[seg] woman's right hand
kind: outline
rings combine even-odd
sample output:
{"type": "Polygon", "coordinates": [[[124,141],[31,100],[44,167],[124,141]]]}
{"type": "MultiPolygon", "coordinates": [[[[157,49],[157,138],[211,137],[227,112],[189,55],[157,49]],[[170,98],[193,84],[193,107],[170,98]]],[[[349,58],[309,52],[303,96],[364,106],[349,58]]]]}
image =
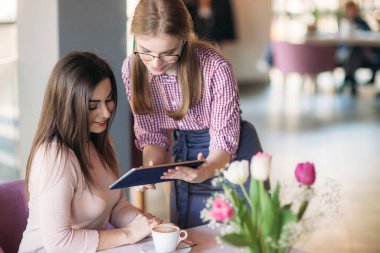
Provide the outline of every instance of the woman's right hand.
{"type": "Polygon", "coordinates": [[[133,244],[141,240],[150,234],[152,228],[157,226],[163,222],[159,219],[148,213],[144,214],[142,213],[140,214],[139,214],[123,229],[126,233],[127,239],[128,237],[128,242],[129,244],[133,244]]]}

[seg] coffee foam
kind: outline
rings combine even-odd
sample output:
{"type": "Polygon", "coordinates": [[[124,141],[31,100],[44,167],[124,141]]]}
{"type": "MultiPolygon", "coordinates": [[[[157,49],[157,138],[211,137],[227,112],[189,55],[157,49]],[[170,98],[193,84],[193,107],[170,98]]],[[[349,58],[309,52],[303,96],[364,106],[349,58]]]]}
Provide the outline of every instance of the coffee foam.
{"type": "Polygon", "coordinates": [[[168,226],[158,226],[154,228],[153,227],[153,231],[161,233],[171,233],[177,231],[178,231],[178,229],[174,227],[168,226]]]}

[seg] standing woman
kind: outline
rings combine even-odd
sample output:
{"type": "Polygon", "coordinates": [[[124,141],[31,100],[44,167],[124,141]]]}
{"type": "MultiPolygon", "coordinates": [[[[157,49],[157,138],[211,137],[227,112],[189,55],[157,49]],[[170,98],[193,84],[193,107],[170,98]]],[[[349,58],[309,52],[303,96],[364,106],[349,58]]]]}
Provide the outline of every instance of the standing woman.
{"type": "Polygon", "coordinates": [[[137,208],[129,204],[121,190],[109,190],[108,186],[118,178],[118,168],[109,133],[110,126],[115,113],[117,101],[117,88],[113,72],[106,62],[94,54],[85,52],[74,52],[68,54],[57,63],[51,74],[47,85],[39,125],[32,146],[26,169],[26,187],[29,211],[29,216],[26,229],[24,233],[19,252],[93,252],[139,241],[149,234],[152,227],[161,222],[149,214],[144,214],[137,208]],[[108,223],[112,224],[116,229],[105,230],[108,223]]]}
{"type": "MultiPolygon", "coordinates": [[[[211,185],[210,179],[215,176],[215,170],[222,168],[234,159],[248,159],[261,149],[255,130],[251,124],[240,120],[239,99],[237,83],[230,63],[210,45],[197,39],[194,34],[192,20],[182,0],[141,0],[136,8],[131,27],[131,32],[134,36],[134,53],[123,62],[122,73],[128,98],[134,115],[135,123],[136,146],[143,151],[143,164],[161,164],[169,162],[172,154],[175,161],[184,161],[198,159],[203,155],[206,159],[205,163],[197,169],[182,166],[171,169],[162,176],[163,179],[178,179],[171,184],[171,221],[183,228],[201,225],[200,212],[204,205],[204,200],[208,198],[213,191],[220,190],[211,185]]],[[[138,189],[143,190],[155,187],[147,184],[138,189]]]]}

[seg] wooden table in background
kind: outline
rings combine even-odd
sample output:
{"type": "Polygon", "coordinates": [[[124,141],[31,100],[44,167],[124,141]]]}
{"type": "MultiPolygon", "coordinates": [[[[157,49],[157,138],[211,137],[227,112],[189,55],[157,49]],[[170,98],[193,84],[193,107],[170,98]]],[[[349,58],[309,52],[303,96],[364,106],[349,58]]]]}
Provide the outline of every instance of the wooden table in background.
{"type": "Polygon", "coordinates": [[[355,46],[365,46],[380,47],[380,32],[373,32],[359,31],[354,33],[350,36],[342,36],[338,34],[319,34],[319,33],[307,35],[305,38],[305,42],[309,42],[314,44],[323,45],[339,45],[341,44],[355,46]]]}

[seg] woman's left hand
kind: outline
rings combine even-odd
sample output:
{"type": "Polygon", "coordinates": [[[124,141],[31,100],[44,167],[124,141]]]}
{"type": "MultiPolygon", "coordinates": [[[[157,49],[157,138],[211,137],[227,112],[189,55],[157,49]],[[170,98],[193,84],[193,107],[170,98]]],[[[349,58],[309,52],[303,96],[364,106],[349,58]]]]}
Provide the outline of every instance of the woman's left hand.
{"type": "MultiPolygon", "coordinates": [[[[169,169],[168,171],[163,173],[163,176],[161,176],[161,179],[177,179],[186,181],[190,183],[200,183],[212,177],[212,176],[209,175],[210,171],[207,165],[207,159],[204,164],[203,164],[197,168],[196,169],[185,166],[178,166],[173,169],[169,169]]],[[[198,157],[198,161],[203,159],[203,157],[202,153],[199,153],[197,159],[198,157]]]]}

